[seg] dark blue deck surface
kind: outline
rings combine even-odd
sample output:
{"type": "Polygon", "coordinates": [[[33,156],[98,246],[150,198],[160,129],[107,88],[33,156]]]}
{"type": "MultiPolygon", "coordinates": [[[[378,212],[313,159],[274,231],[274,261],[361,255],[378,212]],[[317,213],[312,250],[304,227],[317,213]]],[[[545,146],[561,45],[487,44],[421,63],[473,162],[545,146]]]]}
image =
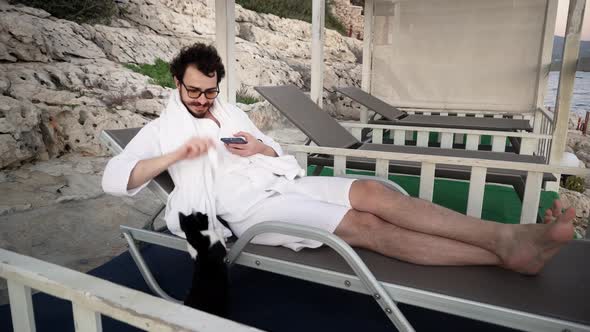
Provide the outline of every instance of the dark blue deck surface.
{"type": "MultiPolygon", "coordinates": [[[[231,291],[232,299],[230,319],[268,331],[310,331],[394,331],[393,326],[375,302],[368,296],[235,265],[231,270],[231,291]]],[[[186,253],[170,249],[148,245],[142,249],[145,258],[163,289],[177,298],[182,298],[187,291],[191,280],[193,264],[186,253]]],[[[506,328],[406,305],[399,306],[417,331],[512,331],[506,328]]],[[[45,294],[40,293],[33,296],[37,331],[74,331],[74,327],[70,303],[45,294]]],[[[126,252],[92,271],[89,274],[135,289],[150,293],[130,255],[126,252]]],[[[125,324],[103,316],[103,331],[140,331],[125,324]]],[[[9,305],[0,306],[0,331],[12,331],[9,305]]]]}

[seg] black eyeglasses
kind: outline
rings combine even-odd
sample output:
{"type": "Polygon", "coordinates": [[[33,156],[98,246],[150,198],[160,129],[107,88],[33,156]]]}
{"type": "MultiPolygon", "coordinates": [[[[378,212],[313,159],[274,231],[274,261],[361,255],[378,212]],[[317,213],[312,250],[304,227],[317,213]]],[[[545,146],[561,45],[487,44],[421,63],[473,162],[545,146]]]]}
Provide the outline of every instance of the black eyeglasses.
{"type": "Polygon", "coordinates": [[[189,98],[194,99],[198,99],[203,93],[205,96],[205,98],[210,99],[214,99],[218,96],[219,92],[219,87],[208,89],[204,91],[198,88],[194,88],[190,89],[181,81],[182,86],[184,86],[184,87],[187,92],[189,98]]]}

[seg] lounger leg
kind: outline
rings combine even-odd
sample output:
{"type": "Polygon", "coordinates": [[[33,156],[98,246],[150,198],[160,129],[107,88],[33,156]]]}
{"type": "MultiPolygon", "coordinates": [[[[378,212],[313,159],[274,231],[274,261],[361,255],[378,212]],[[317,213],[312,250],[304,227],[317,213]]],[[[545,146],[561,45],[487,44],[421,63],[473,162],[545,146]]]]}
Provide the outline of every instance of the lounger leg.
{"type": "Polygon", "coordinates": [[[123,231],[123,236],[124,236],[129,246],[129,251],[145,281],[152,292],[163,298],[172,302],[179,303],[184,303],[170,296],[165,292],[161,288],[151,273],[139,250],[136,245],[135,241],[131,235],[123,231]]]}
{"type": "Polygon", "coordinates": [[[312,176],[319,176],[324,168],[324,166],[318,165],[317,164],[312,174],[312,176]]]}
{"type": "Polygon", "coordinates": [[[238,239],[229,252],[226,261],[230,265],[234,263],[245,247],[256,235],[267,233],[276,233],[304,238],[321,242],[335,250],[348,264],[363,283],[367,291],[377,302],[384,311],[388,317],[399,331],[414,331],[414,329],[401,312],[394,301],[358,255],[348,244],[338,237],[322,229],[318,228],[280,222],[264,222],[251,227],[238,239]]]}

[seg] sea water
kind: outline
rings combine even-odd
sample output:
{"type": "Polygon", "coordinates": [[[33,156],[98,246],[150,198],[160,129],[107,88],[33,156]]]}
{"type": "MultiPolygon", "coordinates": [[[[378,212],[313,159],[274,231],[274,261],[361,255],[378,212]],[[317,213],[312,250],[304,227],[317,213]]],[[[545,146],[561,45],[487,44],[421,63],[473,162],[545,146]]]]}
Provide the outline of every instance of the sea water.
{"type": "MultiPolygon", "coordinates": [[[[576,77],[574,83],[574,89],[571,104],[571,112],[578,114],[584,118],[586,111],[590,111],[590,72],[576,72],[576,77]]],[[[550,72],[547,90],[545,97],[545,106],[549,107],[554,111],[559,78],[559,72],[550,72]]]]}

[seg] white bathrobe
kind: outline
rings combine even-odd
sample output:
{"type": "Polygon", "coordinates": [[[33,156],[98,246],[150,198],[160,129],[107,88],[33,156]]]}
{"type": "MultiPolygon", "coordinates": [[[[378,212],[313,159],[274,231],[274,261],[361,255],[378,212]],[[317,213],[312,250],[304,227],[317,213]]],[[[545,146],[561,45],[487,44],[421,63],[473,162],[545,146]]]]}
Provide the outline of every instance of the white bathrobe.
{"type": "MultiPolygon", "coordinates": [[[[200,135],[213,138],[230,137],[238,131],[248,132],[276,151],[283,161],[273,165],[274,160],[265,163],[266,156],[256,156],[245,158],[231,154],[220,141],[216,138],[219,161],[215,169],[215,181],[212,194],[215,199],[216,213],[228,222],[231,229],[238,229],[238,236],[256,221],[253,211],[266,214],[270,211],[260,211],[260,205],[276,194],[297,192],[307,194],[307,191],[319,191],[309,185],[312,181],[305,181],[308,185],[298,185],[299,181],[293,181],[294,177],[302,174],[293,157],[284,155],[280,145],[259,131],[244,112],[231,104],[223,104],[225,114],[230,113],[232,118],[232,125],[221,125],[221,129],[214,121],[207,119],[196,119],[191,116],[189,121],[199,121],[200,135]]],[[[147,124],[126,147],[122,153],[110,160],[104,172],[102,185],[105,192],[115,195],[134,195],[147,185],[147,183],[131,190],[126,188],[130,175],[137,162],[162,155],[162,117],[147,124]]],[[[341,180],[343,188],[339,187],[336,179],[321,179],[330,182],[337,192],[337,206],[325,209],[331,221],[324,228],[332,232],[349,207],[348,192],[351,180],[341,180]]],[[[296,250],[305,247],[317,247],[320,243],[275,234],[262,237],[253,243],[283,245],[296,250]]],[[[166,220],[168,228],[175,234],[184,237],[184,233],[180,230],[176,209],[169,207],[167,211],[166,220]]],[[[210,112],[219,119],[218,107],[220,107],[218,99],[210,112]]],[[[293,202],[280,203],[287,208],[294,209],[293,202]]],[[[322,199],[321,195],[309,193],[311,197],[322,199]]],[[[282,210],[280,205],[273,204],[272,209],[282,210]]],[[[306,207],[299,207],[291,211],[295,213],[306,207]]],[[[299,219],[308,220],[308,215],[299,219]]],[[[319,183],[319,187],[327,187],[319,183]]]]}

